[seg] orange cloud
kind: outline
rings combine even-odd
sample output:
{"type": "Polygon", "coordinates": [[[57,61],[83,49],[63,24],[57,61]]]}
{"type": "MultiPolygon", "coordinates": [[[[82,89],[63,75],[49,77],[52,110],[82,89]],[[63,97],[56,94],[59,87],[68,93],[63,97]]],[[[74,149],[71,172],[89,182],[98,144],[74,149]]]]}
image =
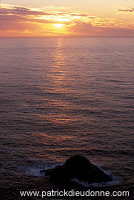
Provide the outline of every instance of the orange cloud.
{"type": "Polygon", "coordinates": [[[119,9],[118,12],[129,13],[134,13],[134,8],[129,8],[125,9],[119,9]]]}

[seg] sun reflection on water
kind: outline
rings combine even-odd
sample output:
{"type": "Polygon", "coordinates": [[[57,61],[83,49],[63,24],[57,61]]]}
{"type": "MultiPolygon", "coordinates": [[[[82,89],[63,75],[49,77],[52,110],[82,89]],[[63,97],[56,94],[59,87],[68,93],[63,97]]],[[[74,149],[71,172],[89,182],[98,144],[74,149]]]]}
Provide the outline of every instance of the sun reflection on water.
{"type": "Polygon", "coordinates": [[[68,89],[69,88],[65,87],[67,80],[68,75],[69,77],[69,71],[67,70],[66,61],[66,56],[64,52],[63,43],[63,39],[61,38],[57,38],[57,46],[54,53],[54,61],[55,61],[52,67],[51,66],[52,73],[51,77],[53,85],[52,92],[56,95],[60,95],[62,94],[62,98],[55,96],[56,98],[50,101],[49,104],[51,106],[54,108],[58,109],[57,110],[56,112],[53,112],[47,116],[47,120],[51,121],[52,123],[61,124],[65,124],[71,121],[74,121],[74,118],[67,114],[66,110],[73,106],[69,101],[67,101],[65,96],[69,93],[68,89]],[[63,98],[64,95],[65,98],[63,98]]]}

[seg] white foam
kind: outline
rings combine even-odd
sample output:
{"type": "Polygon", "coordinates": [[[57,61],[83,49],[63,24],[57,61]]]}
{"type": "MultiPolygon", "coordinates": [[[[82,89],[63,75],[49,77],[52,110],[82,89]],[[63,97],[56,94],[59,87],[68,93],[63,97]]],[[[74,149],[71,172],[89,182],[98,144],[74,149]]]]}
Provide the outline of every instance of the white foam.
{"type": "Polygon", "coordinates": [[[57,164],[47,163],[43,163],[39,162],[37,165],[37,163],[32,166],[29,167],[29,166],[19,168],[23,171],[24,171],[25,174],[29,176],[43,177],[45,174],[45,170],[49,169],[53,169],[54,168],[58,165],[59,165],[59,163],[57,164]]]}
{"type": "Polygon", "coordinates": [[[91,183],[83,181],[81,181],[76,178],[72,179],[71,181],[78,183],[78,184],[83,186],[86,187],[100,187],[113,186],[118,185],[122,182],[122,178],[117,176],[112,175],[110,171],[103,169],[101,165],[97,164],[94,165],[96,166],[106,174],[112,178],[112,181],[105,182],[95,183],[91,183]]]}
{"type": "Polygon", "coordinates": [[[71,179],[71,181],[76,182],[76,183],[85,187],[101,187],[112,186],[119,185],[121,183],[122,179],[119,177],[115,176],[111,176],[112,180],[113,181],[103,182],[95,183],[91,183],[83,181],[81,181],[76,178],[71,179]]]}

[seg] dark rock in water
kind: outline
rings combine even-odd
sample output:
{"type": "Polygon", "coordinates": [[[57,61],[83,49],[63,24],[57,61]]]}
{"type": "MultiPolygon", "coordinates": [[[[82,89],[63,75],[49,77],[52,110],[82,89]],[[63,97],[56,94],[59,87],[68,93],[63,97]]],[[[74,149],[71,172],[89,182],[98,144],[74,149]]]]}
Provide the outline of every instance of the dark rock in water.
{"type": "Polygon", "coordinates": [[[78,155],[76,155],[66,160],[65,164],[58,166],[53,169],[46,170],[46,176],[48,176],[57,182],[68,182],[72,180],[70,179],[76,178],[81,181],[86,181],[84,182],[92,183],[107,182],[112,180],[112,178],[106,174],[100,169],[96,166],[91,163],[88,159],[82,156],[78,155]]]}

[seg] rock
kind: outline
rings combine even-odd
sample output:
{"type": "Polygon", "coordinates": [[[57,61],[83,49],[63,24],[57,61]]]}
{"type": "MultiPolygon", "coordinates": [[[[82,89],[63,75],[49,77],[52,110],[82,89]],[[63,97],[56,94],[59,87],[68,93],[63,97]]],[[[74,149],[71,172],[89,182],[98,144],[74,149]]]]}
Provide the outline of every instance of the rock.
{"type": "Polygon", "coordinates": [[[48,176],[52,179],[57,182],[68,182],[75,178],[81,181],[86,181],[84,182],[92,183],[107,182],[112,180],[112,178],[106,174],[100,169],[96,166],[91,163],[88,159],[84,157],[79,155],[76,155],[66,160],[65,164],[61,165],[58,166],[53,169],[46,170],[46,176],[48,176]]]}

